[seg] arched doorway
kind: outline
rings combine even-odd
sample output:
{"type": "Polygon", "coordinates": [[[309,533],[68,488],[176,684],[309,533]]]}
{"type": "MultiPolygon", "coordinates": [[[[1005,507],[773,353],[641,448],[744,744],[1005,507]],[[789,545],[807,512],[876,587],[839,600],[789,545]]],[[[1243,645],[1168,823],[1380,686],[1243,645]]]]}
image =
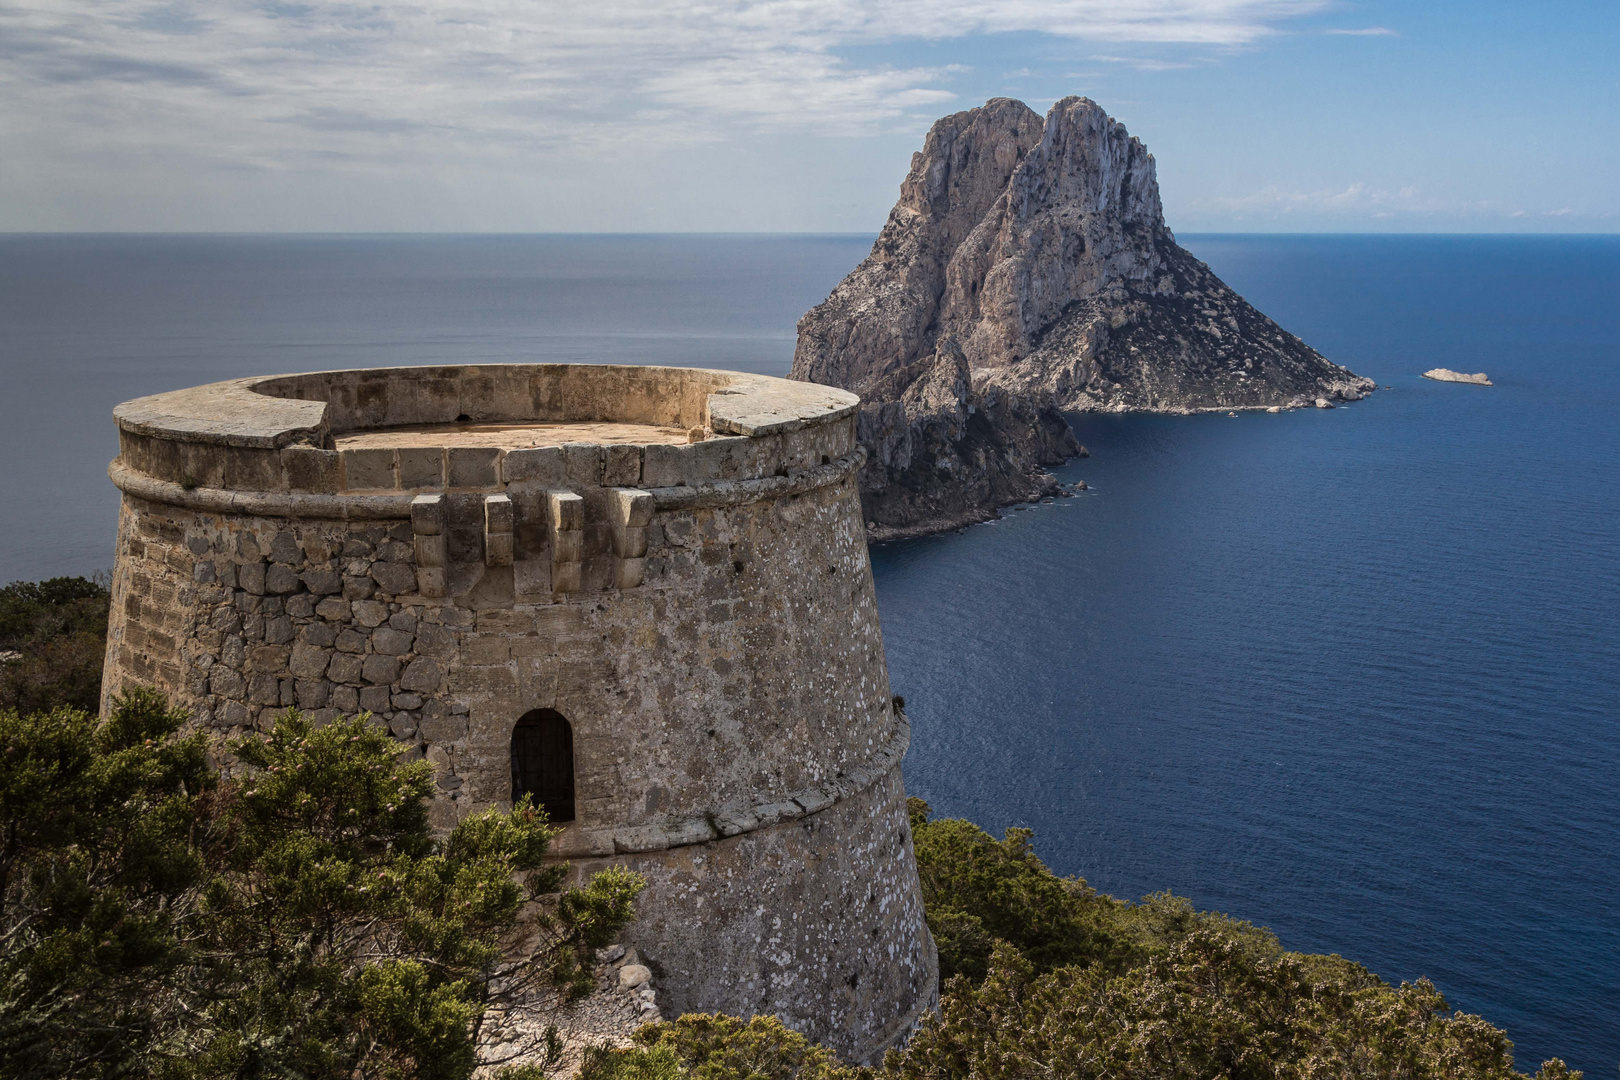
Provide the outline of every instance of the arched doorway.
{"type": "Polygon", "coordinates": [[[512,768],[512,799],[514,804],[525,795],[532,795],[535,803],[544,807],[552,822],[567,822],[575,820],[575,797],[572,725],[559,713],[550,709],[537,709],[523,715],[514,726],[511,746],[512,768]]]}

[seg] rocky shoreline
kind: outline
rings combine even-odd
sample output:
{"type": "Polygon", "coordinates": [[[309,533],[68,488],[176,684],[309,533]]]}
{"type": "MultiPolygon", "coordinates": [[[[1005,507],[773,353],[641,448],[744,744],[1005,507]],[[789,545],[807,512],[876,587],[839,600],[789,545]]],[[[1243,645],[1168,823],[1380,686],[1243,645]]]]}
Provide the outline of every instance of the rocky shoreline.
{"type": "Polygon", "coordinates": [[[1331,362],[1247,303],[1185,249],[1164,224],[1152,155],[1094,102],[1072,97],[1055,104],[1044,119],[1020,102],[1003,99],[941,119],[931,129],[871,254],[800,321],[792,377],[851,389],[863,397],[858,438],[869,451],[860,490],[870,540],[884,540],[948,530],[995,517],[999,508],[1052,494],[1058,482],[1046,469],[1084,452],[1063,413],[1081,411],[1178,413],[1300,407],[1360,399],[1375,384],[1331,362]]]}

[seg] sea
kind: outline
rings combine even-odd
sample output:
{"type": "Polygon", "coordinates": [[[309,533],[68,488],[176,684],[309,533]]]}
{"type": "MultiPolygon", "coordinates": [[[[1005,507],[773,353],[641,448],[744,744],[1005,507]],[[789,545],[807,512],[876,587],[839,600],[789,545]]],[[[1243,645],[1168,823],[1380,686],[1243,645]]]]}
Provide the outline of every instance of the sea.
{"type": "MultiPolygon", "coordinates": [[[[1123,899],[1163,890],[1272,929],[1288,949],[1343,954],[1393,982],[1429,978],[1456,1007],[1506,1028],[1525,1071],[1555,1055],[1599,1078],[1620,1065],[1620,237],[1186,235],[1180,240],[1250,301],[1329,357],[1381,384],[1365,402],[1277,414],[1073,417],[1089,455],[1056,470],[1087,490],[950,534],[874,547],[873,560],[891,681],[914,722],[905,783],[942,815],[967,817],[992,831],[1032,827],[1037,851],[1054,869],[1123,899]],[[1423,380],[1434,366],[1490,374],[1490,388],[1423,380]]],[[[797,319],[867,253],[871,236],[94,236],[0,235],[0,581],[109,569],[118,500],[104,472],[117,447],[109,410],[122,399],[244,374],[419,363],[525,361],[667,363],[786,373],[797,319]]]]}

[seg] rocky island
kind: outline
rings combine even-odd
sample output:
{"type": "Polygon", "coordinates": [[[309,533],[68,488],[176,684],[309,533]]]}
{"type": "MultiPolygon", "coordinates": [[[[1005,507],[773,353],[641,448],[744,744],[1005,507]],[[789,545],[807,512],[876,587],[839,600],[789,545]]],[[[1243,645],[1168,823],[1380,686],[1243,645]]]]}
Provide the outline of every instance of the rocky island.
{"type": "Polygon", "coordinates": [[[1424,377],[1433,380],[1488,386],[1494,385],[1485,373],[1463,373],[1444,368],[1436,368],[1423,373],[1424,377]]]}
{"type": "Polygon", "coordinates": [[[938,531],[993,517],[999,507],[1048,493],[1058,485],[1044,469],[1082,452],[1063,411],[1172,412],[1300,407],[1363,397],[1375,384],[1331,362],[1250,305],[1177,243],[1164,221],[1152,155],[1088,98],[1057,101],[1044,120],[1022,102],[1001,98],[936,121],[869,256],[800,321],[792,377],[853,390],[864,398],[857,433],[869,456],[860,481],[868,534],[876,540],[938,531]]]}

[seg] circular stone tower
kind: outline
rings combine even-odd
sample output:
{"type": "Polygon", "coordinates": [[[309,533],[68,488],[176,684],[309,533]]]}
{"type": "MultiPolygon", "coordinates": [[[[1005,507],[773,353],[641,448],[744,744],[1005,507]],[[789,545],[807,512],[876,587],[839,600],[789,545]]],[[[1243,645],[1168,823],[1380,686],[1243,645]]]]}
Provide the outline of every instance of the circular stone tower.
{"type": "Polygon", "coordinates": [[[654,968],[666,1010],[772,1014],[856,1061],[872,1058],[900,1038],[937,998],[937,958],[923,916],[899,768],[909,728],[891,701],[857,493],[856,397],[837,389],[722,371],[598,365],[495,365],[339,371],[231,381],[129,401],[114,410],[122,449],[109,474],[123,493],[105,681],[108,696],[131,684],[157,685],[220,737],[262,728],[289,705],[321,719],[365,711],[436,768],[438,825],[530,792],[567,826],[552,848],[582,873],[618,861],[648,877],[629,939],[654,968]]]}

